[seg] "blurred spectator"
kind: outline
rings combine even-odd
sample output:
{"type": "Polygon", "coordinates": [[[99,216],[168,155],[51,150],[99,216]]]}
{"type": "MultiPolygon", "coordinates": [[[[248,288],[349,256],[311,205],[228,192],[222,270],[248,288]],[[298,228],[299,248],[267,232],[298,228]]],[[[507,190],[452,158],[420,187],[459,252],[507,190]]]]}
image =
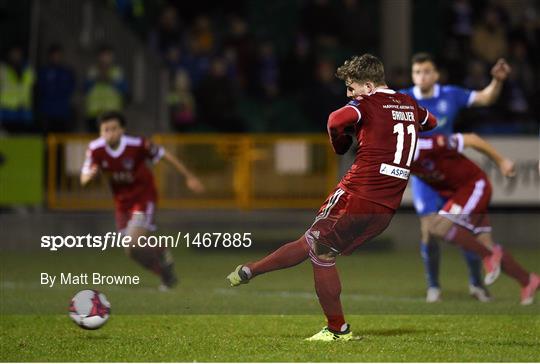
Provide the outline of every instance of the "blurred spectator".
{"type": "Polygon", "coordinates": [[[146,12],[145,0],[110,0],[111,5],[113,6],[117,14],[127,22],[135,31],[141,35],[145,33],[147,27],[147,23],[145,17],[147,15],[146,12]]]}
{"type": "Polygon", "coordinates": [[[500,12],[496,8],[490,7],[485,10],[482,21],[474,28],[471,44],[473,53],[480,59],[488,64],[492,64],[496,62],[498,58],[504,57],[507,53],[508,46],[507,41],[505,28],[501,18],[500,12]]]}
{"type": "Polygon", "coordinates": [[[283,69],[281,83],[284,89],[290,91],[294,94],[300,93],[305,86],[312,82],[312,79],[314,71],[314,57],[311,50],[311,45],[309,39],[303,34],[298,34],[293,49],[284,62],[282,68],[283,69]]]}
{"type": "Polygon", "coordinates": [[[258,77],[263,94],[264,97],[268,98],[272,98],[278,95],[279,91],[279,87],[278,83],[279,79],[279,64],[275,53],[273,44],[269,42],[263,42],[259,48],[258,77]]]}
{"type": "Polygon", "coordinates": [[[3,128],[10,132],[16,133],[33,131],[34,126],[33,121],[32,107],[33,101],[33,88],[35,80],[35,75],[33,69],[29,66],[24,58],[24,49],[20,46],[13,46],[8,51],[6,62],[0,64],[0,122],[3,128]]]}
{"type": "Polygon", "coordinates": [[[217,57],[212,60],[210,70],[206,77],[202,80],[196,92],[197,109],[200,123],[210,126],[213,130],[224,132],[241,132],[245,129],[242,121],[238,115],[236,102],[238,98],[233,82],[227,76],[227,65],[224,59],[217,57]]]}
{"type": "Polygon", "coordinates": [[[303,16],[303,27],[307,34],[318,43],[335,42],[342,34],[341,23],[338,14],[331,1],[327,0],[310,0],[302,12],[303,16]]]}
{"type": "Polygon", "coordinates": [[[170,121],[172,128],[177,131],[186,131],[193,127],[195,123],[195,100],[191,88],[189,76],[187,72],[183,70],[178,70],[172,82],[172,89],[168,96],[168,101],[170,121]]]}
{"type": "Polygon", "coordinates": [[[340,13],[340,26],[342,34],[339,41],[344,41],[353,52],[373,52],[377,49],[378,33],[373,15],[368,11],[366,2],[361,3],[359,0],[342,0],[342,5],[340,13]]]}
{"type": "Polygon", "coordinates": [[[304,99],[305,110],[310,119],[312,130],[322,132],[326,132],[326,124],[329,114],[342,106],[347,101],[345,96],[346,94],[342,82],[337,80],[335,76],[335,64],[327,60],[320,60],[316,67],[315,81],[310,88],[309,96],[304,99]]]}
{"type": "Polygon", "coordinates": [[[63,48],[59,45],[50,45],[48,52],[46,65],[40,68],[38,73],[37,92],[37,112],[45,132],[65,132],[69,130],[73,121],[72,108],[71,102],[75,88],[75,78],[74,73],[71,68],[64,63],[64,53],[63,48]]]}
{"type": "Polygon", "coordinates": [[[229,18],[229,24],[228,33],[224,41],[224,48],[232,53],[228,55],[229,59],[234,58],[239,85],[242,89],[246,89],[253,71],[254,48],[253,41],[249,33],[248,25],[244,19],[236,15],[234,15],[229,18]]]}
{"type": "Polygon", "coordinates": [[[197,54],[210,54],[214,50],[215,42],[214,35],[212,29],[212,25],[209,17],[202,15],[196,18],[193,25],[191,30],[192,46],[197,54]]]}
{"type": "Polygon", "coordinates": [[[127,92],[127,85],[122,68],[115,64],[113,49],[107,45],[100,48],[97,57],[97,63],[89,69],[85,84],[86,96],[86,117],[89,131],[97,131],[97,127],[95,123],[97,116],[105,111],[112,110],[122,110],[127,92]]]}
{"type": "Polygon", "coordinates": [[[455,0],[450,3],[448,11],[446,12],[449,34],[449,36],[459,41],[461,51],[462,50],[466,50],[466,45],[472,34],[473,30],[473,9],[470,0],[455,0]]]}
{"type": "Polygon", "coordinates": [[[165,53],[171,46],[181,46],[183,39],[183,30],[176,8],[170,5],[165,7],[161,14],[156,30],[151,33],[150,40],[151,45],[161,53],[165,53]]]}
{"type": "Polygon", "coordinates": [[[509,62],[513,70],[509,80],[510,96],[509,106],[511,111],[517,113],[525,113],[529,111],[529,105],[530,101],[534,97],[536,76],[533,68],[529,60],[528,52],[526,44],[524,40],[516,39],[511,44],[511,51],[509,59],[509,62]]]}

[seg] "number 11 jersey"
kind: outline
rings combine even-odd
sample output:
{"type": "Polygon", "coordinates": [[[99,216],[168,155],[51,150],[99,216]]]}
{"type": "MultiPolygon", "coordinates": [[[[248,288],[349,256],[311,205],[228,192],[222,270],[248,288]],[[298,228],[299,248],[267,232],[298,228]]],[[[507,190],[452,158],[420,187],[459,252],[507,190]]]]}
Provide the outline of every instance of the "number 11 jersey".
{"type": "Polygon", "coordinates": [[[413,160],[419,131],[428,130],[436,126],[436,119],[424,108],[419,106],[413,98],[390,89],[384,88],[358,99],[353,100],[344,107],[332,113],[329,118],[328,125],[328,131],[333,146],[337,153],[343,153],[351,146],[353,136],[358,140],[358,147],[354,163],[339,184],[340,188],[352,194],[395,210],[399,207],[410,173],[410,166],[413,160]]]}

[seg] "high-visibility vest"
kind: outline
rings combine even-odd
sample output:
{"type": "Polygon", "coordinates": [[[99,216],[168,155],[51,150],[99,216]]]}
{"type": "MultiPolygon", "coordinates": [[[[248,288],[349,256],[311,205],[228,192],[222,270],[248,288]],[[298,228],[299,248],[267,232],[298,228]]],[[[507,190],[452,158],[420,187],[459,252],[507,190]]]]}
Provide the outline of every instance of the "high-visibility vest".
{"type": "Polygon", "coordinates": [[[23,70],[22,77],[19,77],[13,68],[6,64],[0,64],[0,109],[15,111],[21,109],[25,109],[30,110],[32,106],[32,88],[35,81],[35,75],[32,69],[28,66],[23,70]]]}
{"type": "MultiPolygon", "coordinates": [[[[97,81],[89,90],[86,96],[86,101],[87,117],[95,118],[96,117],[103,112],[114,110],[121,110],[123,106],[123,97],[120,91],[116,88],[111,83],[102,81],[97,81]]],[[[114,66],[110,71],[111,73],[111,79],[116,80],[122,77],[122,73],[120,69],[114,66]]],[[[91,73],[95,72],[91,69],[91,73]]]]}

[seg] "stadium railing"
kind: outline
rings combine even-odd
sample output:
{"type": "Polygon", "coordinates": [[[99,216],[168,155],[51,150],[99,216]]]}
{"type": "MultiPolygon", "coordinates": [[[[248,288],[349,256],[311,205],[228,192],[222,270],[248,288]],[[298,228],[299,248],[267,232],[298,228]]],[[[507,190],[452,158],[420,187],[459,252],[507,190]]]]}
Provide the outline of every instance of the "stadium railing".
{"type": "MultiPolygon", "coordinates": [[[[337,181],[338,163],[325,135],[313,134],[298,135],[278,134],[206,134],[190,135],[156,134],[151,139],[179,157],[205,184],[206,192],[200,195],[193,194],[186,188],[183,178],[174,169],[162,162],[153,167],[159,194],[159,208],[174,209],[184,208],[197,209],[224,208],[258,209],[273,208],[313,208],[318,206],[337,181]]],[[[80,134],[50,134],[47,139],[47,204],[50,209],[71,210],[88,210],[107,209],[112,207],[112,197],[105,178],[101,177],[97,182],[83,189],[79,183],[79,175],[88,143],[96,135],[80,134]]]]}

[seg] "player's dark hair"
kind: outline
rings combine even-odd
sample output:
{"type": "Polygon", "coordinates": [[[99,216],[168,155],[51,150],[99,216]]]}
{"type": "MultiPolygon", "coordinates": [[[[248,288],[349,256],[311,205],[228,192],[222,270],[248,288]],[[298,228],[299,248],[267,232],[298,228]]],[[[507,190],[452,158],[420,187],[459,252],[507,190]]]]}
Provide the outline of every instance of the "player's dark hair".
{"type": "Polygon", "coordinates": [[[434,56],[429,53],[425,52],[421,52],[413,55],[411,61],[411,65],[413,65],[419,63],[423,63],[428,62],[432,63],[435,68],[437,69],[437,63],[434,56]]]}
{"type": "Polygon", "coordinates": [[[361,56],[354,56],[344,62],[345,63],[336,70],[336,77],[346,82],[358,82],[360,83],[368,81],[373,82],[376,86],[385,84],[384,64],[376,57],[370,54],[364,54],[361,56]]]}
{"type": "Polygon", "coordinates": [[[126,120],[124,114],[118,111],[108,111],[103,113],[98,117],[97,121],[98,127],[102,124],[106,122],[110,121],[114,119],[118,121],[120,125],[124,128],[126,125],[126,120]]]}

